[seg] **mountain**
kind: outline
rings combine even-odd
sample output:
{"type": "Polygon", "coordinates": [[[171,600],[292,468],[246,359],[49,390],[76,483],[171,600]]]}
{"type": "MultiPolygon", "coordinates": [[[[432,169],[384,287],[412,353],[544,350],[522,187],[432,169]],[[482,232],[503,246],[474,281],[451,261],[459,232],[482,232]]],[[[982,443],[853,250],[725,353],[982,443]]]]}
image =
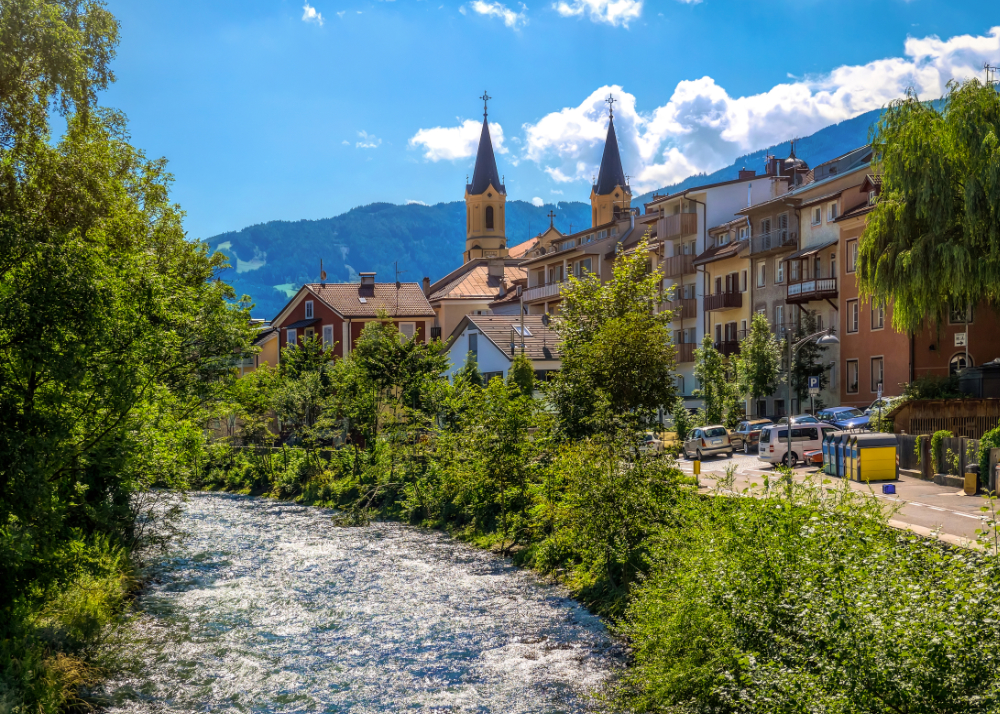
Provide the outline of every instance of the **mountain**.
{"type": "MultiPolygon", "coordinates": [[[[432,205],[375,203],[356,208],[338,216],[319,220],[274,221],[215,236],[206,241],[211,249],[225,252],[233,266],[221,276],[241,294],[249,294],[254,300],[253,316],[271,320],[304,282],[319,281],[321,259],[329,282],[355,281],[357,272],[375,271],[379,281],[393,281],[397,265],[403,282],[420,282],[425,275],[435,281],[459,265],[465,245],[465,209],[462,201],[432,205]]],[[[548,211],[556,211],[555,226],[565,233],[590,225],[590,204],[574,201],[538,207],[520,200],[507,203],[506,220],[510,245],[515,245],[546,228],[548,211]]],[[[795,153],[812,167],[867,143],[869,127],[879,118],[879,109],[832,126],[795,141],[795,153]]],[[[735,179],[742,167],[762,170],[767,154],[785,157],[791,152],[789,141],[739,157],[733,164],[710,174],[699,174],[654,192],[664,194],[703,184],[735,179]]],[[[653,191],[632,199],[636,207],[652,197],[653,191]]]]}
{"type": "MultiPolygon", "coordinates": [[[[395,281],[397,265],[402,282],[419,282],[426,276],[434,281],[459,266],[465,246],[465,203],[458,201],[433,205],[376,203],[356,208],[338,216],[318,220],[274,221],[215,236],[206,241],[212,250],[219,250],[229,257],[232,268],[224,271],[222,278],[234,286],[238,294],[249,294],[254,300],[253,317],[272,319],[304,282],[319,281],[321,259],[329,283],[354,281],[358,272],[375,271],[377,281],[395,281]]],[[[570,202],[538,207],[524,201],[509,201],[505,212],[509,245],[516,245],[547,227],[549,210],[556,212],[555,226],[564,232],[590,225],[590,203],[570,202]]]]}

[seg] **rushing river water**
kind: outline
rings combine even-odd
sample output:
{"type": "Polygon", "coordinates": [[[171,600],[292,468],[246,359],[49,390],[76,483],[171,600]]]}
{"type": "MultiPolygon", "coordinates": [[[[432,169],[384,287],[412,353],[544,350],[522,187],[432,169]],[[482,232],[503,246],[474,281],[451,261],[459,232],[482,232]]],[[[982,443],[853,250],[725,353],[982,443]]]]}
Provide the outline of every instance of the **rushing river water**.
{"type": "Polygon", "coordinates": [[[141,625],[151,642],[162,643],[142,653],[141,675],[109,682],[106,690],[117,712],[374,712],[584,712],[599,709],[589,698],[619,660],[602,622],[565,596],[565,592],[495,557],[435,533],[396,524],[376,524],[362,528],[338,528],[331,523],[331,511],[266,500],[217,494],[195,494],[186,502],[180,524],[186,535],[153,567],[152,581],[140,597],[141,625]]]}

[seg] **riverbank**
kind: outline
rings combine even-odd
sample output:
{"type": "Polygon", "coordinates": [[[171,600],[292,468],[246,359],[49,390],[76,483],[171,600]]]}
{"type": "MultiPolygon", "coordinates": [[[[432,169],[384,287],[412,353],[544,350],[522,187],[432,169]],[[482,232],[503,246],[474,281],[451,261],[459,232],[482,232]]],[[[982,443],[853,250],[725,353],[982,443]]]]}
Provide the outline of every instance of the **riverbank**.
{"type": "Polygon", "coordinates": [[[617,444],[590,440],[568,445],[537,440],[530,453],[511,460],[502,484],[497,471],[484,468],[472,445],[427,442],[378,446],[370,452],[343,449],[321,465],[304,452],[284,459],[290,467],[256,472],[238,452],[216,453],[199,486],[203,488],[242,490],[341,509],[344,525],[386,518],[443,530],[475,545],[509,554],[516,563],[562,580],[578,600],[605,617],[632,648],[634,659],[609,696],[609,706],[636,711],[773,711],[775,701],[791,711],[838,708],[862,713],[920,709],[953,712],[993,712],[1000,706],[997,645],[1000,635],[992,595],[1000,585],[1000,569],[996,555],[963,552],[892,529],[876,504],[845,489],[831,494],[810,481],[777,488],[767,483],[759,498],[704,498],[665,460],[640,458],[626,466],[617,444]]]}

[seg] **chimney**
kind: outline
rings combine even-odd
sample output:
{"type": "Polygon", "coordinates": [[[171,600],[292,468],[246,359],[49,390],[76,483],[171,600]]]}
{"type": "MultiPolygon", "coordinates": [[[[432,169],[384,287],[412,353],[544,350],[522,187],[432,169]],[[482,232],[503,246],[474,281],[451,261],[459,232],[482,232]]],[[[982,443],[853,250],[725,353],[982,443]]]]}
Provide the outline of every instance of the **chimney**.
{"type": "Polygon", "coordinates": [[[752,178],[756,176],[756,171],[753,169],[748,169],[744,167],[739,172],[739,180],[742,180],[752,178]]]}
{"type": "Polygon", "coordinates": [[[489,261],[488,266],[488,277],[496,277],[502,279],[504,276],[504,268],[505,260],[501,258],[502,259],[494,259],[489,261]]]}
{"type": "Polygon", "coordinates": [[[429,297],[430,293],[430,287],[431,283],[429,277],[424,277],[422,282],[422,286],[423,292],[426,297],[429,297]]]}

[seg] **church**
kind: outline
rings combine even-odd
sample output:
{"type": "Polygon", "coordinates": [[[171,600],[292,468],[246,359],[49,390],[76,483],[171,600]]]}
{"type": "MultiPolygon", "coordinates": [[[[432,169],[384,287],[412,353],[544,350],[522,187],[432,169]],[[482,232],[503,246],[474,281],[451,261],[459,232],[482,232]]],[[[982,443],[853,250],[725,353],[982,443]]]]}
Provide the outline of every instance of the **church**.
{"type": "Polygon", "coordinates": [[[560,284],[570,276],[591,273],[610,276],[614,257],[620,249],[638,241],[635,223],[637,211],[631,207],[632,194],[623,170],[613,119],[613,99],[609,97],[608,131],[599,172],[590,194],[592,220],[589,228],[566,236],[551,224],[546,231],[520,244],[509,246],[505,227],[506,189],[498,171],[485,103],[490,98],[484,94],[484,118],[472,180],[466,186],[466,241],[461,265],[432,284],[425,277],[424,290],[436,316],[431,336],[447,339],[466,316],[520,315],[522,299],[526,313],[535,315],[555,314],[558,310],[560,284]],[[516,295],[519,287],[523,296],[516,295]]]}

